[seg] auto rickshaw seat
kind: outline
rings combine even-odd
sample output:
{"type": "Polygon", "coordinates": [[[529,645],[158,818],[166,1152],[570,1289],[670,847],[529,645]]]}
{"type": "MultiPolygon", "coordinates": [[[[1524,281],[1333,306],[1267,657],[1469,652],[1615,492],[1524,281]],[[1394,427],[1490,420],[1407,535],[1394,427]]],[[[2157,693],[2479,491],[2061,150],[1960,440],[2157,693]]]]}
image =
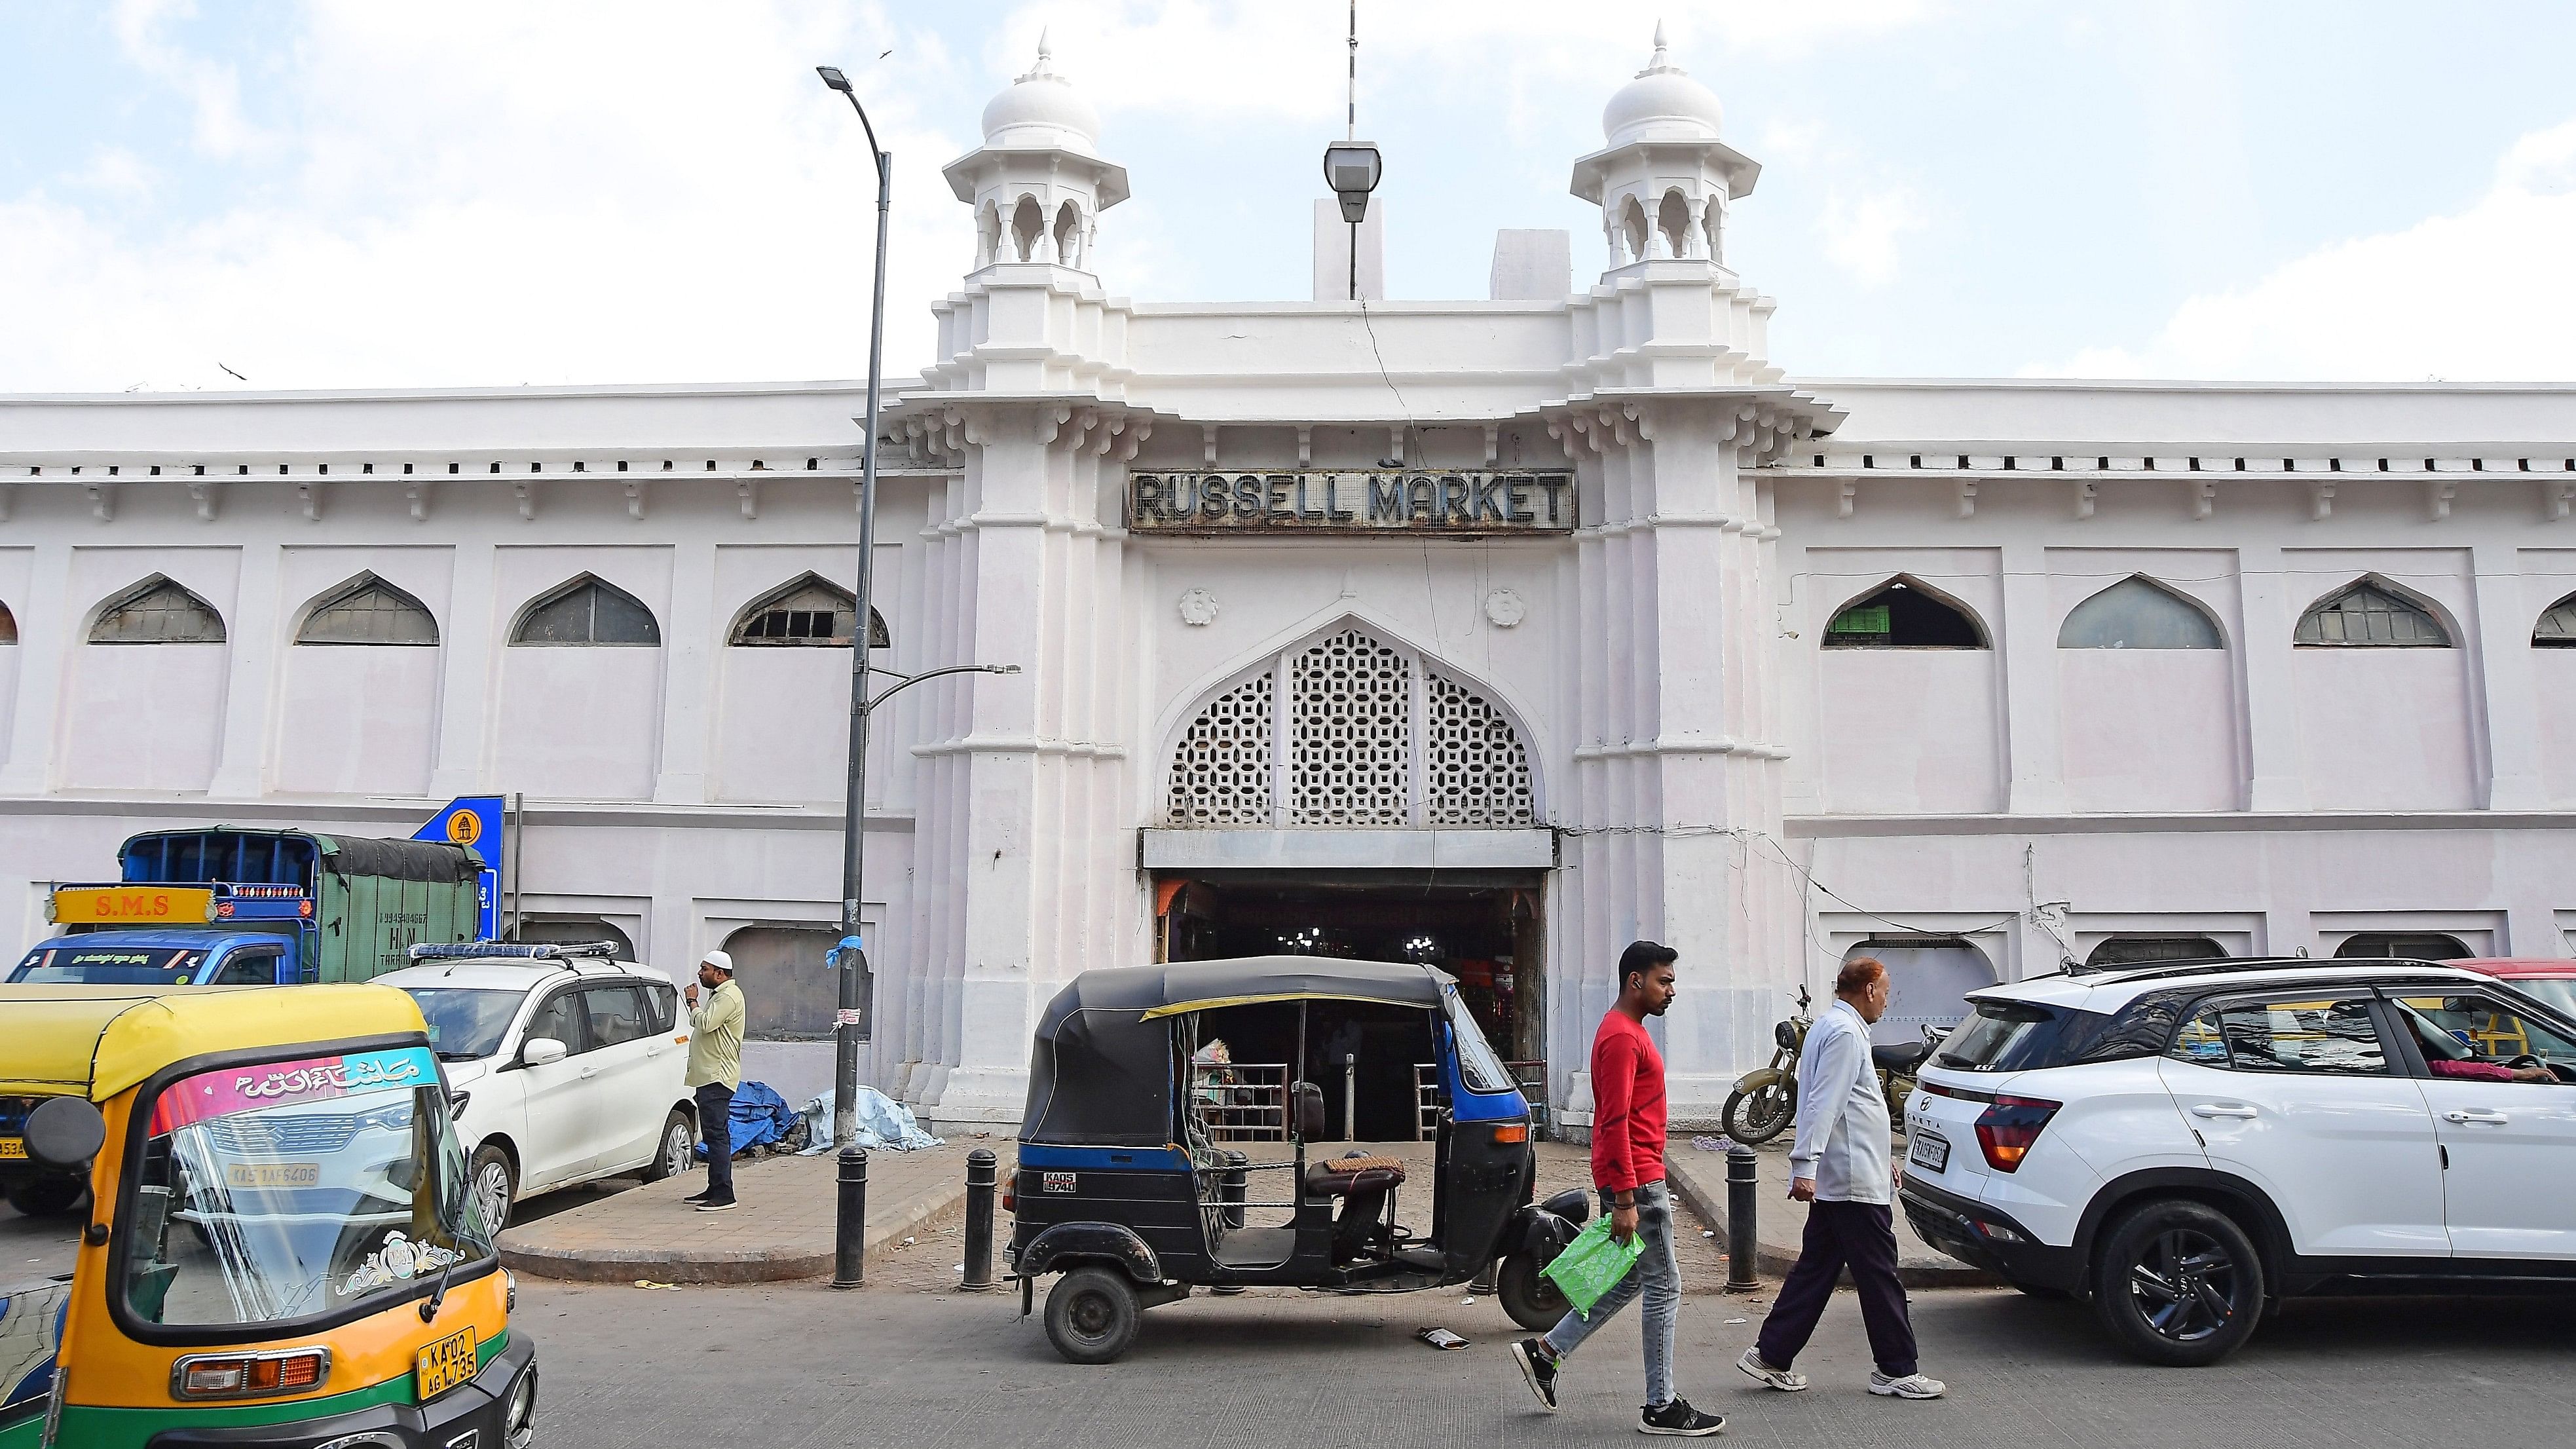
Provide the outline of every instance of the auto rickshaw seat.
{"type": "Polygon", "coordinates": [[[1405,1180],[1405,1169],[1401,1160],[1390,1156],[1354,1153],[1339,1159],[1321,1160],[1308,1164],[1305,1175],[1305,1190],[1311,1196],[1349,1197],[1355,1194],[1381,1192],[1401,1185],[1405,1180]]]}

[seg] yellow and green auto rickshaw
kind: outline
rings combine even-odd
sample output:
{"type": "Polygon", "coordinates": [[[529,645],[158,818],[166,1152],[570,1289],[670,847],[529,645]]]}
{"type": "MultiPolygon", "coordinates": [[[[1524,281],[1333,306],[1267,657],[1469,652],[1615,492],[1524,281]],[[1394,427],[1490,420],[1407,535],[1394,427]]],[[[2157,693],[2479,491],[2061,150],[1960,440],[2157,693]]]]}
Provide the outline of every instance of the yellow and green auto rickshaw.
{"type": "Polygon", "coordinates": [[[289,1449],[521,1449],[532,1442],[537,1381],[532,1344],[508,1324],[513,1290],[467,1187],[466,1160],[420,1012],[404,992],[365,984],[285,989],[0,986],[0,1165],[85,1177],[90,1195],[70,1276],[20,1284],[0,1269],[0,1449],[172,1449],[219,1445],[289,1449]]]}

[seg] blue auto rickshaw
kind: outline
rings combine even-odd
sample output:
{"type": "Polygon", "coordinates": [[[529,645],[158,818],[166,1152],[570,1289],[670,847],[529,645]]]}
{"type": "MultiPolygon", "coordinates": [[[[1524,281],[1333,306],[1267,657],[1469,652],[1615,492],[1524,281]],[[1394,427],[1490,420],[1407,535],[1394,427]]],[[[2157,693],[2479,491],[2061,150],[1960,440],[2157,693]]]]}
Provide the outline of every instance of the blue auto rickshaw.
{"type": "Polygon", "coordinates": [[[1021,1286],[1023,1317],[1033,1310],[1037,1278],[1057,1273],[1045,1313],[1049,1340],[1070,1362],[1110,1363],[1132,1344],[1143,1309],[1183,1299],[1198,1287],[1286,1286],[1350,1294],[1449,1288],[1494,1271],[1507,1312],[1531,1328],[1551,1325],[1564,1305],[1537,1271],[1571,1238],[1590,1210],[1579,1188],[1534,1205],[1530,1105],[1463,1005],[1455,979],[1428,965],[1274,956],[1091,971],[1074,978],[1046,1007],[1033,1041],[1028,1098],[1009,1204],[1016,1217],[1008,1253],[1021,1286]],[[1208,1098],[1192,1081],[1204,1014],[1248,1005],[1354,1002],[1423,1012],[1439,1090],[1430,1184],[1407,1183],[1405,1162],[1381,1155],[1321,1156],[1325,1095],[1308,1080],[1286,1086],[1288,1161],[1257,1162],[1212,1140],[1208,1098]],[[1434,1194],[1429,1235],[1416,1237],[1397,1220],[1397,1195],[1408,1187],[1434,1194]],[[1281,1226],[1247,1226],[1250,1212],[1286,1213],[1281,1226]]]}

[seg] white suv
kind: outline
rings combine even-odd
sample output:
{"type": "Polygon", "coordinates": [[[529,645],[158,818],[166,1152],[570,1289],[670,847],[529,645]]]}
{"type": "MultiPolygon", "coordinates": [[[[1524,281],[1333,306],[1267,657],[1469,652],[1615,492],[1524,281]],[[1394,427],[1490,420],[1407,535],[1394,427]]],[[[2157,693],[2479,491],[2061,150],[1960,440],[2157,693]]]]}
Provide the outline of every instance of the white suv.
{"type": "Polygon", "coordinates": [[[1973,994],[1971,1015],[1925,1065],[1906,1110],[1908,1152],[1901,1201],[1925,1241],[2039,1296],[2089,1296],[2108,1332],[2139,1357],[2165,1364],[2207,1364],[2234,1350],[2282,1297],[2345,1288],[2459,1290],[2576,1275],[2576,1024],[2493,977],[2422,961],[2269,959],[2164,964],[2042,977],[1973,994]]]}
{"type": "Polygon", "coordinates": [[[470,1183],[495,1233],[505,1225],[513,1202],[544,1191],[641,1169],[648,1181],[670,1176],[691,1165],[697,1134],[692,1096],[685,1088],[687,1027],[673,984],[661,973],[615,958],[613,946],[479,944],[413,947],[414,965],[375,979],[408,991],[420,1005],[449,1084],[457,1123],[472,1151],[470,1183]]]}

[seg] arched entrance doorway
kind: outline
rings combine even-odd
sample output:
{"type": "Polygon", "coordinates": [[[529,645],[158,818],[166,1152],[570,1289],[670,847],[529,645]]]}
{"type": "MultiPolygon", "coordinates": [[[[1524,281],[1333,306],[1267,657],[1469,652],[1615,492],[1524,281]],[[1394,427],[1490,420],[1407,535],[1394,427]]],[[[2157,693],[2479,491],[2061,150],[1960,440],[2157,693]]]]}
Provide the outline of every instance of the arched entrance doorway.
{"type": "Polygon", "coordinates": [[[1896,1044],[1919,1041],[1926,1026],[1945,1033],[1968,1015],[1967,992],[1995,985],[2000,979],[1984,952],[1961,937],[1891,936],[1870,938],[1847,951],[1844,960],[1872,956],[1886,965],[1891,983],[1891,1000],[1886,1013],[1872,1030],[1875,1044],[1896,1044]]]}

